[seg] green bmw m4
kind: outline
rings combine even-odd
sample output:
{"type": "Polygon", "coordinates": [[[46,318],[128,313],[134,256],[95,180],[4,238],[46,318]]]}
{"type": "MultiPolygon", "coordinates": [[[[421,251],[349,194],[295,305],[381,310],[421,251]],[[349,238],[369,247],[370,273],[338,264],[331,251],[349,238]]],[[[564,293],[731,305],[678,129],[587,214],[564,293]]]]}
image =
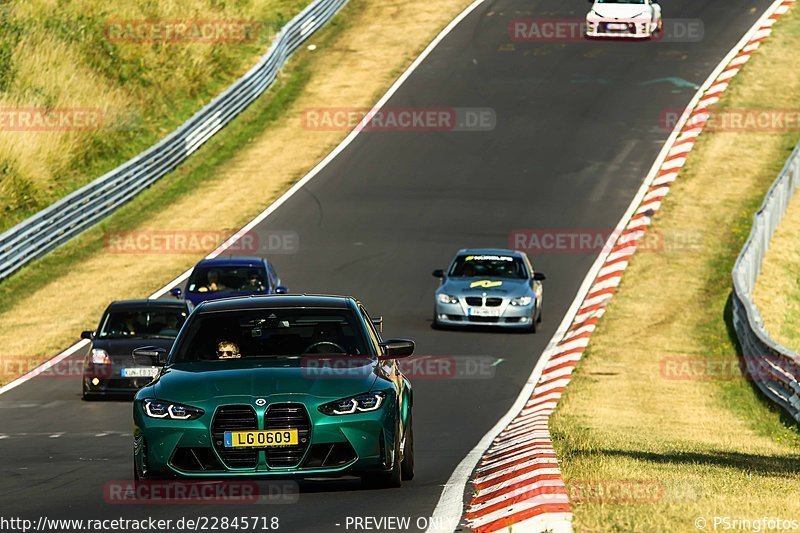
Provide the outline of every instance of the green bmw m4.
{"type": "Polygon", "coordinates": [[[138,356],[149,356],[163,368],[153,382],[139,391],[134,402],[134,473],[136,479],[297,476],[306,477],[357,475],[371,486],[397,486],[414,476],[414,449],[412,423],[413,394],[409,381],[400,371],[396,360],[413,354],[413,340],[382,341],[379,321],[373,321],[360,303],[349,297],[283,295],[226,299],[200,304],[187,320],[169,354],[157,347],[136,350],[138,356]]]}

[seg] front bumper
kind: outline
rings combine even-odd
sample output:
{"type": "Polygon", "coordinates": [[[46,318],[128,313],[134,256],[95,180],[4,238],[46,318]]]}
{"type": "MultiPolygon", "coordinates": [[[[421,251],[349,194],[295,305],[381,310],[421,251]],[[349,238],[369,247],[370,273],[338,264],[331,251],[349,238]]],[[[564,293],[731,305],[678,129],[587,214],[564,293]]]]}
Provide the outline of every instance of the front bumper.
{"type": "Polygon", "coordinates": [[[317,410],[318,406],[330,400],[316,402],[305,399],[299,400],[296,394],[269,398],[267,405],[261,407],[253,406],[251,398],[226,398],[226,405],[208,409],[201,404],[192,404],[205,410],[205,414],[197,420],[187,421],[149,418],[145,415],[140,400],[134,403],[134,455],[137,468],[146,462],[146,469],[152,477],[205,478],[247,478],[337,476],[389,470],[393,462],[393,445],[395,437],[395,401],[386,401],[381,409],[374,412],[337,416],[324,415],[317,410]],[[304,406],[309,420],[307,441],[297,453],[298,461],[294,464],[281,466],[274,463],[278,448],[252,450],[244,455],[255,460],[243,467],[241,461],[214,436],[214,418],[222,407],[229,406],[249,406],[254,410],[259,429],[265,429],[265,414],[273,405],[289,405],[304,406]]]}
{"type": "Polygon", "coordinates": [[[95,365],[90,363],[86,365],[83,377],[83,387],[84,393],[88,396],[111,396],[115,395],[128,396],[135,394],[138,390],[152,382],[153,377],[142,377],[132,378],[122,377],[120,369],[110,365],[95,365]]]}
{"type": "Polygon", "coordinates": [[[653,35],[651,22],[625,21],[598,19],[587,20],[586,27],[586,37],[591,38],[606,38],[629,39],[650,39],[653,35]],[[624,24],[628,26],[627,30],[616,29],[612,30],[608,28],[608,24],[624,24]]]}
{"type": "Polygon", "coordinates": [[[435,308],[435,320],[438,325],[450,327],[473,327],[487,326],[514,329],[529,329],[533,323],[536,313],[535,300],[527,306],[511,306],[508,299],[504,299],[501,305],[494,307],[468,305],[464,298],[459,298],[459,302],[454,304],[447,304],[436,301],[435,308]],[[481,316],[486,314],[495,314],[498,316],[481,316]]]}

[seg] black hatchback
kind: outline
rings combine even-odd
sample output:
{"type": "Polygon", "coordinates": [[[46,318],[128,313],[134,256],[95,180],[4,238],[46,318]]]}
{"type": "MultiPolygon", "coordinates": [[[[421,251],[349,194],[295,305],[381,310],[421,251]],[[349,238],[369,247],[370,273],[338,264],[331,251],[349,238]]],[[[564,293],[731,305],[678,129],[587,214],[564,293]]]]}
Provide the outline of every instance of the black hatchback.
{"type": "Polygon", "coordinates": [[[83,384],[83,399],[91,399],[107,396],[132,396],[140,388],[151,382],[160,369],[151,358],[146,356],[133,356],[134,349],[145,347],[163,348],[168,351],[172,346],[177,335],[193,308],[193,303],[186,301],[162,300],[130,300],[111,303],[105,311],[96,331],[84,331],[80,337],[93,341],[84,359],[83,384]]]}

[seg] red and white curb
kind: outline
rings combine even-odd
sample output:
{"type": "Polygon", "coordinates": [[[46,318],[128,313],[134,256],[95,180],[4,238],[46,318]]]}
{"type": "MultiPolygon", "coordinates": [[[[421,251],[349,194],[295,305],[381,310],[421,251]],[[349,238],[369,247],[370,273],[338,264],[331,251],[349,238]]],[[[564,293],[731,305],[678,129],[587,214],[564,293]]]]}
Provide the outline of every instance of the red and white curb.
{"type": "Polygon", "coordinates": [[[709,107],[718,102],[731,80],[770,34],[775,22],[796,0],[780,0],[773,5],[720,65],[691,103],[664,149],[649,184],[634,202],[632,211],[622,231],[615,232],[606,247],[608,252],[565,334],[548,354],[549,360],[545,365],[529,399],[521,410],[495,438],[483,455],[470,481],[474,490],[466,511],[466,523],[474,532],[485,533],[498,531],[531,532],[567,532],[572,530],[572,518],[567,491],[551,440],[549,421],[584,352],[597,325],[621,280],[622,275],[655,214],[659,209],[709,118],[709,107]]]}

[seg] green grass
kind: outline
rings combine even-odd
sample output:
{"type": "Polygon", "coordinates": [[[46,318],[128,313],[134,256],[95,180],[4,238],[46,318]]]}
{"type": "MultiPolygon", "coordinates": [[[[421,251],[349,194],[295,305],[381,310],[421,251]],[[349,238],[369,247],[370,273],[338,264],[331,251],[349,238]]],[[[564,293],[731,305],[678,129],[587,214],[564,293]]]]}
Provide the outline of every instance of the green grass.
{"type": "Polygon", "coordinates": [[[57,109],[81,107],[101,110],[104,126],[95,130],[64,132],[8,132],[0,147],[0,232],[6,229],[155,144],[243,74],[265,53],[277,30],[311,0],[250,0],[238,2],[218,2],[214,0],[192,0],[113,5],[95,0],[76,3],[60,3],[56,10],[45,0],[18,0],[0,4],[0,107],[57,109]],[[105,32],[110,20],[255,20],[261,24],[256,39],[244,42],[192,43],[160,43],[118,42],[106,38],[105,32]]]}

